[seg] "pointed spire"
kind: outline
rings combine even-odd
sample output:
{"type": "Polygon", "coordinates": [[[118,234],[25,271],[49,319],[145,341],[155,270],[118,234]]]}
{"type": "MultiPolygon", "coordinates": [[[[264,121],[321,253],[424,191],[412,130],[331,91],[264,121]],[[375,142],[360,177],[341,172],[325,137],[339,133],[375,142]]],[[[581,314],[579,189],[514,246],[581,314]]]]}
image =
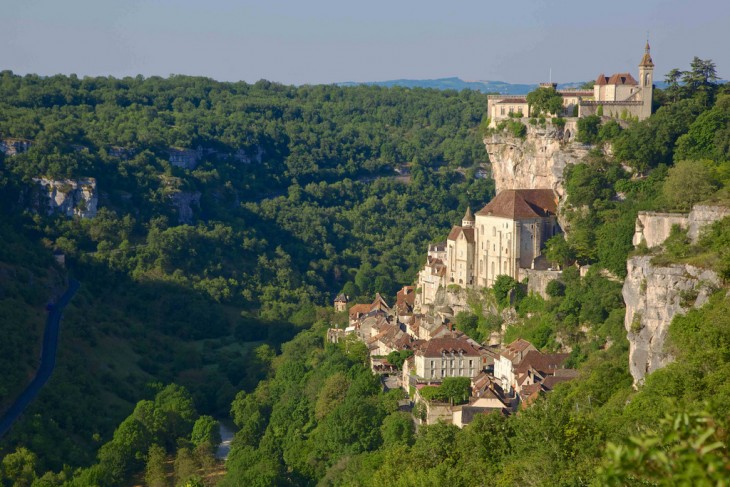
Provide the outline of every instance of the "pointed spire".
{"type": "Polygon", "coordinates": [[[465,214],[462,220],[462,227],[468,228],[469,227],[473,227],[475,220],[475,218],[469,206],[468,206],[465,214]]]}
{"type": "Polygon", "coordinates": [[[654,67],[654,66],[650,53],[650,47],[648,39],[647,39],[645,47],[645,52],[642,58],[641,62],[639,66],[642,67],[654,67]]]}

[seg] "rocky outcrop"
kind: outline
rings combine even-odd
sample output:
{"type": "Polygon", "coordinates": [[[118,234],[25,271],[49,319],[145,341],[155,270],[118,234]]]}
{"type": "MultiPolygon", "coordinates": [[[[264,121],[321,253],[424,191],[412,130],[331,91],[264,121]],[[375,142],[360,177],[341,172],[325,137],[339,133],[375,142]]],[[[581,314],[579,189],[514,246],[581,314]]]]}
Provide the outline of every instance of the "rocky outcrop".
{"type": "Polygon", "coordinates": [[[70,179],[56,180],[45,178],[34,178],[40,190],[36,208],[41,212],[44,205],[48,215],[59,213],[69,217],[76,216],[83,218],[93,218],[97,214],[98,196],[96,186],[96,180],[92,178],[70,179]]]}
{"type": "Polygon", "coordinates": [[[626,304],[625,327],[628,333],[630,370],[636,385],[642,384],[646,375],[672,361],[671,355],[665,350],[664,346],[670,323],[676,314],[682,314],[692,307],[698,308],[706,302],[710,294],[722,284],[719,276],[713,271],[683,264],[677,264],[666,266],[655,266],[651,264],[651,256],[637,256],[629,259],[627,263],[628,274],[625,280],[622,293],[626,304]]]}
{"type": "Polygon", "coordinates": [[[194,219],[194,213],[193,206],[199,208],[200,204],[201,192],[197,191],[192,192],[186,191],[181,191],[171,194],[170,196],[173,205],[176,209],[178,214],[178,222],[181,224],[192,224],[194,219]]]}
{"type": "Polygon", "coordinates": [[[31,146],[32,142],[28,140],[22,139],[17,139],[10,138],[6,139],[0,140],[0,152],[2,152],[7,156],[13,156],[27,151],[31,146]]]}
{"type": "Polygon", "coordinates": [[[527,133],[525,138],[515,137],[505,131],[487,135],[484,141],[491,163],[492,176],[494,179],[497,193],[505,189],[538,189],[553,188],[560,198],[564,199],[563,175],[565,168],[570,164],[575,164],[588,154],[592,147],[574,142],[576,127],[575,121],[569,120],[564,128],[558,128],[549,123],[544,127],[527,124],[527,133]]]}

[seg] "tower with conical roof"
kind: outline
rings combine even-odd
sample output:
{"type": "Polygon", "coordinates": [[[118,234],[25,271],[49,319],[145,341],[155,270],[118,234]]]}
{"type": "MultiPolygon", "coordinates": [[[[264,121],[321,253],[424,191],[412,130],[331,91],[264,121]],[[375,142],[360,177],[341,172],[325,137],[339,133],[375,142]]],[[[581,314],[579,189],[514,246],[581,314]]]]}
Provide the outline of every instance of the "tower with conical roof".
{"type": "Polygon", "coordinates": [[[650,47],[648,39],[645,46],[645,52],[639,65],[639,85],[641,89],[641,99],[643,103],[641,120],[647,118],[652,114],[653,87],[653,76],[654,64],[650,54],[650,47]]]}
{"type": "Polygon", "coordinates": [[[462,220],[462,227],[465,228],[474,228],[475,218],[470,208],[468,206],[465,214],[462,220]]]}

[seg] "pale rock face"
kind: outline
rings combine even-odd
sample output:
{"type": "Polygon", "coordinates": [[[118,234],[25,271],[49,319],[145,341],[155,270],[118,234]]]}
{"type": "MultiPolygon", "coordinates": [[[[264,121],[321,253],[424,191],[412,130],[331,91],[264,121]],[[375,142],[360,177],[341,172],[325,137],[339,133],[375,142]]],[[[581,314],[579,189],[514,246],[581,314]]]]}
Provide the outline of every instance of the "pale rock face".
{"type": "Polygon", "coordinates": [[[200,205],[201,192],[197,191],[193,192],[180,191],[172,194],[170,196],[173,206],[178,210],[178,222],[181,224],[192,224],[194,215],[193,210],[193,205],[199,207],[200,205]]]}
{"type": "Polygon", "coordinates": [[[572,142],[575,131],[575,123],[568,123],[563,131],[548,124],[547,129],[527,124],[527,135],[525,139],[517,138],[505,132],[489,135],[483,140],[490,158],[497,193],[505,189],[538,189],[553,188],[562,201],[565,195],[563,174],[567,165],[577,163],[589,153],[590,146],[572,142]]]}
{"type": "Polygon", "coordinates": [[[84,218],[92,218],[97,215],[98,197],[96,186],[96,179],[90,178],[54,180],[45,178],[35,178],[34,181],[41,187],[41,197],[45,197],[47,205],[46,210],[48,214],[60,213],[68,217],[77,216],[84,218]]]}
{"type": "Polygon", "coordinates": [[[688,309],[701,307],[713,291],[721,286],[721,280],[714,271],[698,268],[690,265],[678,264],[662,267],[656,267],[651,264],[651,256],[637,256],[629,259],[627,263],[628,274],[625,280],[622,292],[626,305],[625,326],[630,344],[629,360],[631,372],[635,385],[640,385],[647,374],[670,363],[674,359],[663,349],[670,323],[675,315],[685,313],[688,309]]]}

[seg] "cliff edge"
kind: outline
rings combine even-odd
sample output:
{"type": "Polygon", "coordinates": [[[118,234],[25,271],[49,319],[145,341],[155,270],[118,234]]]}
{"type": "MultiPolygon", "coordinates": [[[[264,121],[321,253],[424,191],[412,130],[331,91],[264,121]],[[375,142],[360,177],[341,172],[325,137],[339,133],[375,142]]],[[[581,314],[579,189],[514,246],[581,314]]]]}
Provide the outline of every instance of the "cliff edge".
{"type": "Polygon", "coordinates": [[[568,119],[564,127],[559,127],[547,122],[545,126],[526,124],[527,131],[525,137],[517,137],[507,131],[492,131],[485,136],[484,143],[491,162],[492,176],[495,182],[497,193],[505,189],[554,189],[562,201],[565,195],[563,173],[568,165],[580,162],[590,151],[591,146],[575,142],[575,135],[577,131],[577,119],[568,119]]]}

